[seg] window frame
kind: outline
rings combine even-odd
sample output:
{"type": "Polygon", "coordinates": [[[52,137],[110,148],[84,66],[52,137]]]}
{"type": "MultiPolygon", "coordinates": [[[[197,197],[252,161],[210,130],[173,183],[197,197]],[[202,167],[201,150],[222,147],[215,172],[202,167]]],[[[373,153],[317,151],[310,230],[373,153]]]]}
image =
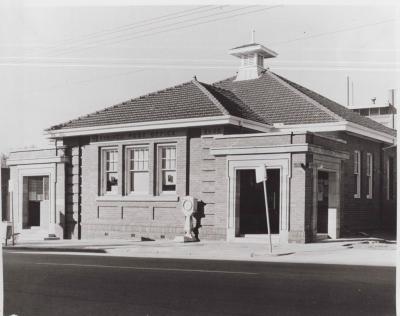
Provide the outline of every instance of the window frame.
{"type": "Polygon", "coordinates": [[[157,144],[156,151],[157,149],[157,166],[156,170],[157,170],[156,174],[157,192],[158,195],[176,195],[177,193],[177,184],[178,186],[177,179],[178,172],[177,168],[178,164],[177,149],[177,143],[167,143],[163,144],[157,144]],[[175,148],[175,169],[166,169],[162,167],[162,151],[166,148],[175,148]],[[165,171],[174,171],[175,173],[175,190],[163,190],[163,172],[165,171]]]}
{"type": "Polygon", "coordinates": [[[367,168],[366,172],[367,180],[367,193],[366,198],[368,199],[372,199],[373,197],[373,176],[374,172],[373,167],[373,154],[368,152],[366,155],[367,163],[367,168]]]}
{"type": "Polygon", "coordinates": [[[353,163],[353,175],[357,177],[352,177],[354,178],[355,184],[354,184],[356,189],[354,194],[354,198],[358,198],[357,199],[361,197],[361,153],[359,150],[355,150],[354,152],[353,163]]]}
{"type": "Polygon", "coordinates": [[[386,182],[387,180],[386,189],[386,198],[389,202],[390,201],[394,199],[394,159],[392,156],[388,156],[386,160],[386,182]]]}
{"type": "Polygon", "coordinates": [[[49,176],[27,176],[28,196],[28,200],[31,201],[48,201],[49,199],[49,176]],[[34,198],[31,198],[31,197],[30,193],[34,193],[34,198]],[[38,193],[37,189],[40,189],[42,193],[38,193]],[[38,181],[40,181],[40,185],[38,185],[38,181]]]}
{"type": "MultiPolygon", "coordinates": [[[[125,171],[124,175],[125,177],[125,195],[129,196],[130,195],[140,195],[145,196],[150,195],[150,179],[151,175],[150,152],[150,146],[147,144],[139,144],[137,145],[125,146],[125,171]],[[147,170],[136,170],[131,169],[131,153],[138,149],[147,149],[147,170]],[[136,191],[131,190],[131,172],[136,173],[147,173],[148,175],[147,192],[141,191],[136,191]]],[[[142,161],[145,162],[145,160],[142,161]]]]}
{"type": "Polygon", "coordinates": [[[121,180],[119,176],[119,148],[117,147],[103,147],[105,148],[101,148],[101,160],[101,185],[100,194],[103,196],[114,196],[119,194],[119,190],[121,182],[121,180]],[[108,191],[107,190],[107,174],[109,173],[115,173],[117,176],[117,188],[116,192],[108,191]],[[116,154],[116,160],[115,158],[113,162],[116,166],[115,170],[111,171],[106,170],[107,168],[107,153],[109,152],[115,152],[116,154]]]}

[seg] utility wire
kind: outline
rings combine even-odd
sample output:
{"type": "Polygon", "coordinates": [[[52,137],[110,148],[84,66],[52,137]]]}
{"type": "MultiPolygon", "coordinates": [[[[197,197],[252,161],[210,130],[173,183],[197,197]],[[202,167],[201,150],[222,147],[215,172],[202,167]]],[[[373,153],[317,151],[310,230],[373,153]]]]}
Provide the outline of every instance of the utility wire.
{"type": "MultiPolygon", "coordinates": [[[[172,23],[152,27],[142,30],[136,31],[132,33],[126,34],[122,34],[115,36],[112,38],[107,38],[91,41],[89,41],[89,48],[93,47],[98,45],[98,44],[111,42],[117,39],[123,39],[131,37],[133,35],[139,35],[145,33],[178,25],[187,23],[188,22],[192,22],[197,20],[201,20],[205,18],[208,18],[213,16],[229,14],[232,12],[240,11],[256,6],[248,6],[234,9],[229,11],[218,12],[214,14],[209,15],[205,15],[172,23]]],[[[78,49],[79,50],[87,48],[85,47],[74,46],[72,47],[66,47],[64,51],[61,54],[65,53],[65,51],[70,52],[70,50],[74,50],[78,49]]],[[[55,55],[58,56],[60,55],[55,55]]]]}
{"type": "Polygon", "coordinates": [[[115,74],[113,74],[102,76],[97,76],[93,79],[75,80],[67,82],[64,84],[59,84],[51,85],[37,89],[25,91],[24,94],[25,97],[31,95],[33,95],[39,92],[44,91],[52,90],[57,88],[61,88],[61,87],[65,88],[65,86],[70,86],[78,84],[82,84],[94,82],[99,81],[106,79],[130,75],[146,71],[149,69],[135,69],[137,70],[132,70],[124,72],[119,72],[115,74]]]}
{"type": "Polygon", "coordinates": [[[398,20],[397,18],[389,18],[391,19],[387,19],[372,23],[365,24],[352,27],[345,28],[338,30],[319,33],[312,35],[304,37],[300,37],[289,40],[279,41],[273,42],[269,44],[286,44],[298,41],[325,36],[328,35],[333,35],[335,34],[349,31],[363,28],[382,24],[387,23],[398,20]]]}
{"type": "MultiPolygon", "coordinates": [[[[168,29],[164,29],[160,31],[151,32],[147,33],[143,32],[138,32],[138,36],[122,38],[118,37],[120,39],[115,38],[114,40],[107,43],[108,44],[115,44],[124,41],[151,36],[177,30],[185,29],[189,27],[206,24],[213,22],[218,21],[224,20],[239,16],[247,15],[253,13],[257,13],[268,10],[274,9],[282,6],[281,4],[276,6],[272,6],[260,9],[261,8],[257,8],[256,10],[235,14],[226,17],[216,18],[201,22],[193,23],[179,27],[172,28],[168,29]]],[[[96,45],[94,45],[83,47],[76,51],[86,50],[98,46],[97,43],[91,43],[96,45]]],[[[232,11],[244,10],[250,7],[245,8],[237,9],[226,12],[223,14],[234,12],[232,11]]],[[[66,51],[62,55],[66,53],[71,53],[71,51],[66,51]]],[[[249,6],[252,7],[254,6],[249,6]]],[[[61,55],[56,55],[59,56],[61,55]]]]}
{"type": "Polygon", "coordinates": [[[98,37],[102,37],[107,36],[112,34],[126,31],[131,29],[140,28],[145,26],[176,19],[182,17],[189,16],[195,14],[202,13],[207,11],[214,10],[225,7],[226,6],[203,6],[192,9],[180,11],[173,13],[152,18],[124,25],[119,26],[114,28],[108,29],[84,35],[79,38],[73,38],[69,40],[63,40],[63,41],[46,49],[54,50],[55,49],[61,49],[65,47],[65,42],[67,41],[71,45],[84,41],[98,37]]]}

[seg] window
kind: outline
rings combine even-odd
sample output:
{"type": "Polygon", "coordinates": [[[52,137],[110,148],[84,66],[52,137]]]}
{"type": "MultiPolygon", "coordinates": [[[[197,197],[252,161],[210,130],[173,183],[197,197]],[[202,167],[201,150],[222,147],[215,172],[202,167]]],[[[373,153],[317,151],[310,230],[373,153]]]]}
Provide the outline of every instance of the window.
{"type": "Polygon", "coordinates": [[[263,68],[264,66],[264,60],[263,56],[259,55],[257,55],[257,64],[258,66],[263,68]]]}
{"type": "Polygon", "coordinates": [[[28,195],[29,201],[39,201],[48,200],[49,198],[49,177],[47,176],[31,176],[33,177],[28,177],[28,195]]]}
{"type": "Polygon", "coordinates": [[[360,115],[363,116],[369,116],[369,108],[365,108],[367,109],[360,109],[360,115]]]}
{"type": "Polygon", "coordinates": [[[255,64],[255,59],[257,57],[251,54],[249,55],[244,55],[242,58],[242,65],[245,66],[249,66],[253,65],[254,62],[255,64]]]}
{"type": "Polygon", "coordinates": [[[367,182],[368,186],[367,191],[367,196],[365,196],[369,199],[372,199],[373,195],[373,157],[371,153],[367,153],[367,182]]]}
{"type": "Polygon", "coordinates": [[[380,114],[383,115],[389,114],[389,107],[384,107],[380,108],[380,114]]]}
{"type": "Polygon", "coordinates": [[[105,149],[102,153],[102,157],[103,161],[102,166],[103,170],[102,177],[102,194],[117,194],[118,192],[118,149],[105,149]]]}
{"type": "Polygon", "coordinates": [[[161,180],[161,183],[159,183],[160,192],[176,192],[176,146],[167,145],[169,146],[159,146],[159,163],[161,163],[160,173],[159,176],[159,180],[161,180]]]}
{"type": "Polygon", "coordinates": [[[379,115],[379,108],[370,108],[370,115],[379,115]]]}
{"type": "Polygon", "coordinates": [[[393,157],[388,157],[387,162],[387,200],[392,200],[394,197],[394,182],[393,184],[394,178],[394,161],[393,157]]]}
{"type": "Polygon", "coordinates": [[[127,194],[131,193],[148,194],[149,192],[149,151],[147,147],[135,147],[133,148],[128,148],[127,151],[128,162],[127,169],[128,172],[127,177],[127,194]]]}
{"type": "Polygon", "coordinates": [[[354,151],[354,198],[360,198],[361,178],[361,174],[360,176],[361,170],[361,155],[360,151],[354,151]]]}

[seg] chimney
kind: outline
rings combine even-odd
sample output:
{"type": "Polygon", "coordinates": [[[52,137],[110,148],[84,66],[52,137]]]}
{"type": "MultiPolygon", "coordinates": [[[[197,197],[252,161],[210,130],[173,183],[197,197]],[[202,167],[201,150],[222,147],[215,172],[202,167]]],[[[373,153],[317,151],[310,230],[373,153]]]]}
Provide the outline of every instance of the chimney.
{"type": "MultiPolygon", "coordinates": [[[[260,44],[253,42],[254,43],[247,44],[233,48],[229,50],[229,54],[238,58],[240,58],[241,62],[237,76],[235,81],[250,80],[259,78],[261,74],[264,70],[264,58],[273,58],[277,56],[277,53],[267,48],[260,44]]],[[[253,34],[253,41],[254,39],[254,32],[253,34]]]]}

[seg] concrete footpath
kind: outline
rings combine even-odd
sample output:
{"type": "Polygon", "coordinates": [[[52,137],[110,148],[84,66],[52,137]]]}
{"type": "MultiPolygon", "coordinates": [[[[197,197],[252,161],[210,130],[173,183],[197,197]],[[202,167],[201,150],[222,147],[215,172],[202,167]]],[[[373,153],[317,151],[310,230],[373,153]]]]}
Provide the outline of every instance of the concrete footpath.
{"type": "Polygon", "coordinates": [[[38,251],[50,253],[60,253],[117,256],[132,257],[172,258],[193,259],[228,260],[239,260],[254,261],[300,263],[331,264],[378,266],[396,266],[397,246],[395,242],[376,238],[353,238],[349,239],[330,240],[309,244],[274,245],[271,255],[267,241],[263,243],[228,242],[222,241],[204,241],[188,243],[179,243],[169,240],[148,241],[136,240],[81,240],[77,241],[67,240],[56,240],[18,243],[14,246],[9,245],[2,248],[8,251],[38,251]]]}

